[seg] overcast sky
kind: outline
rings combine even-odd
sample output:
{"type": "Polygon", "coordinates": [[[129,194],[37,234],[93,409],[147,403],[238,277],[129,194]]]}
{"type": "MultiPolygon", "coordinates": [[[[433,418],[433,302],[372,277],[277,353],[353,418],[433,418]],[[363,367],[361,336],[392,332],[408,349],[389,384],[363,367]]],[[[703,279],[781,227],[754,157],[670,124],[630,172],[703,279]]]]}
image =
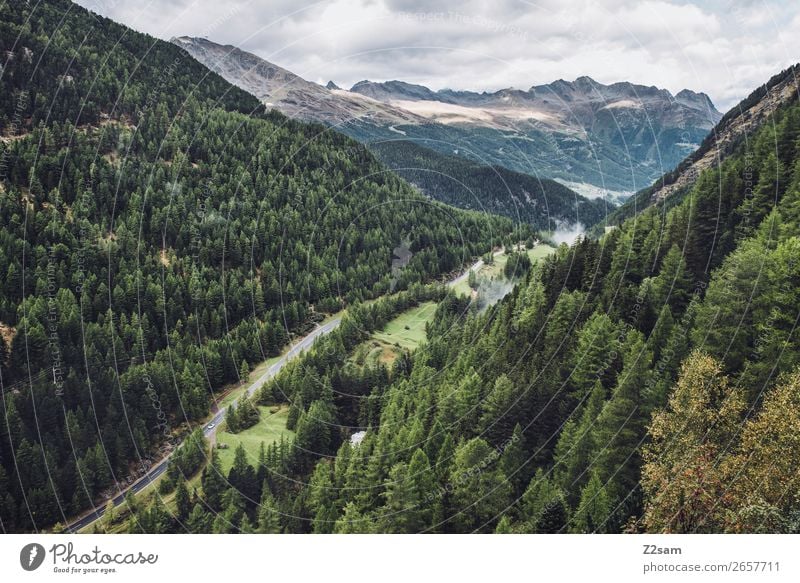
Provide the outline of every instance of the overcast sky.
{"type": "Polygon", "coordinates": [[[518,0],[229,0],[143,0],[134,3],[121,0],[78,0],[81,5],[143,32],[165,39],[180,35],[203,36],[215,42],[237,45],[310,80],[324,83],[331,79],[346,89],[363,78],[378,81],[397,79],[437,88],[492,90],[508,87],[524,89],[561,78],[571,80],[584,74],[604,83],[627,81],[666,88],[674,93],[684,88],[707,92],[720,110],[725,111],[779,70],[800,60],[800,6],[794,0],[707,0],[690,2],[674,0],[544,0],[533,2],[518,0]]]}

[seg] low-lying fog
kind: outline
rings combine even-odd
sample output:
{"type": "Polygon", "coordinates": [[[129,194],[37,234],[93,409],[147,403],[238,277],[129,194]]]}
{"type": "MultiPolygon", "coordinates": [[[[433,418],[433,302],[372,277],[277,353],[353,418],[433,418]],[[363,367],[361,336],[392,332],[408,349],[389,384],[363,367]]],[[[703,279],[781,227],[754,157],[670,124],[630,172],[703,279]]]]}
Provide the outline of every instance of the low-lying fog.
{"type": "Polygon", "coordinates": [[[578,237],[584,235],[585,231],[585,227],[579,222],[574,224],[561,226],[552,234],[551,238],[554,243],[558,245],[565,243],[571,245],[576,241],[578,237]]]}

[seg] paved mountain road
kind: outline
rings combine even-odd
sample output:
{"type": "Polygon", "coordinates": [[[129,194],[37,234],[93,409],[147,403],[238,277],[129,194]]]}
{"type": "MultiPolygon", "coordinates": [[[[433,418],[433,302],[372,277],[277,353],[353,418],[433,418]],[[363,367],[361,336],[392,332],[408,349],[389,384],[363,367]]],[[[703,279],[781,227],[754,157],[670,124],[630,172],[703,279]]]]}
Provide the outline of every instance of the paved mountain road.
{"type": "MultiPolygon", "coordinates": [[[[316,328],[296,343],[257,379],[247,387],[247,394],[251,395],[267,381],[273,377],[290,361],[312,346],[316,339],[334,330],[341,323],[341,317],[337,317],[316,328]]],[[[115,507],[121,504],[128,492],[136,493],[142,490],[158,478],[166,470],[171,453],[151,467],[145,475],[111,499],[115,507]]],[[[105,505],[97,508],[71,523],[66,530],[71,533],[79,532],[103,516],[105,509],[105,505]]],[[[212,441],[225,415],[227,406],[217,411],[203,429],[204,435],[212,441]]],[[[468,277],[470,271],[480,269],[483,265],[483,260],[479,260],[456,277],[447,282],[448,286],[453,287],[468,277]]],[[[503,252],[498,250],[495,255],[503,252]]]]}
{"type": "MultiPolygon", "coordinates": [[[[296,343],[258,378],[247,387],[246,391],[248,396],[253,394],[267,381],[273,377],[291,360],[313,345],[316,339],[334,330],[341,323],[341,318],[337,317],[316,328],[296,343]]],[[[115,507],[121,504],[128,492],[137,493],[157,479],[166,470],[171,453],[149,469],[147,473],[127,488],[116,495],[111,499],[115,507]]],[[[72,533],[80,531],[102,517],[105,512],[105,506],[95,508],[95,509],[72,523],[68,526],[67,531],[72,533]]],[[[207,439],[213,438],[225,416],[227,406],[218,410],[211,419],[203,428],[203,432],[207,439]]]]}

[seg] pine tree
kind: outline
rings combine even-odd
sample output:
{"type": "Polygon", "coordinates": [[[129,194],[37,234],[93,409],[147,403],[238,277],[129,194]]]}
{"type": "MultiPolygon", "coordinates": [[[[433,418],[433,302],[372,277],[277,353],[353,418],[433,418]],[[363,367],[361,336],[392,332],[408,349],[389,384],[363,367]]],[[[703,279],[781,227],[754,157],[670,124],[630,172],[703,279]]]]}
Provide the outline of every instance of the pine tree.
{"type": "Polygon", "coordinates": [[[448,431],[436,456],[436,463],[433,469],[435,473],[441,482],[450,473],[450,469],[453,464],[456,446],[451,432],[448,431]]]}
{"type": "Polygon", "coordinates": [[[332,426],[334,422],[328,407],[324,402],[318,400],[313,402],[306,413],[302,414],[298,422],[296,438],[296,446],[306,459],[318,456],[330,454],[333,446],[332,426]]]}
{"type": "Polygon", "coordinates": [[[239,491],[234,488],[230,488],[225,493],[223,497],[224,510],[215,516],[212,529],[215,534],[226,534],[238,532],[238,529],[245,511],[245,502],[239,491]]]}
{"type": "Polygon", "coordinates": [[[104,515],[106,525],[112,525],[116,522],[117,518],[115,507],[113,500],[109,500],[106,505],[104,515]]]}
{"type": "Polygon", "coordinates": [[[573,509],[578,501],[578,494],[588,478],[588,471],[598,450],[596,445],[594,432],[596,423],[605,403],[606,391],[598,379],[595,384],[577,424],[570,418],[561,434],[555,450],[555,465],[553,473],[553,479],[567,494],[567,500],[573,509]]]}
{"type": "Polygon", "coordinates": [[[546,534],[555,534],[564,533],[567,525],[568,515],[565,503],[562,497],[557,497],[548,502],[536,524],[535,528],[537,533],[546,534]]]}
{"type": "Polygon", "coordinates": [[[267,479],[270,469],[267,456],[265,443],[263,441],[260,443],[259,450],[258,463],[256,469],[256,477],[259,483],[263,485],[267,479]]]}
{"type": "Polygon", "coordinates": [[[455,414],[459,424],[466,432],[472,432],[477,424],[481,404],[483,396],[483,383],[478,374],[470,370],[459,384],[454,396],[455,414]]]}
{"type": "Polygon", "coordinates": [[[313,514],[313,532],[318,533],[332,533],[337,517],[335,505],[335,495],[331,472],[331,464],[326,460],[317,464],[309,482],[309,507],[313,514]]]}
{"type": "Polygon", "coordinates": [[[517,423],[508,442],[504,443],[504,447],[502,455],[500,459],[500,468],[507,477],[512,487],[512,495],[515,499],[522,495],[524,489],[531,477],[529,468],[532,464],[528,464],[528,456],[525,451],[525,439],[520,424],[517,423]]]}
{"type": "Polygon", "coordinates": [[[563,497],[563,493],[559,487],[550,479],[540,467],[531,480],[521,500],[521,508],[520,517],[525,523],[527,532],[537,532],[536,528],[546,508],[552,501],[563,497]]]}
{"type": "Polygon", "coordinates": [[[251,398],[244,396],[239,402],[236,411],[236,422],[238,431],[242,431],[251,427],[257,424],[260,418],[260,411],[253,403],[251,398]]]}
{"type": "Polygon", "coordinates": [[[450,482],[453,486],[450,509],[449,513],[458,532],[470,532],[477,530],[493,529],[502,512],[510,505],[511,489],[506,477],[498,467],[497,451],[493,449],[482,439],[475,438],[458,446],[450,473],[450,482]]]}
{"type": "Polygon", "coordinates": [[[227,483],[223,474],[217,452],[213,450],[210,462],[204,469],[202,473],[201,480],[202,488],[205,500],[209,507],[214,511],[221,511],[223,503],[223,495],[227,488],[227,483]]]}
{"type": "MultiPolygon", "coordinates": [[[[643,404],[640,391],[648,382],[652,357],[646,349],[641,333],[631,330],[626,337],[623,369],[613,393],[598,417],[596,429],[593,439],[598,450],[597,471],[614,506],[619,505],[622,513],[638,513],[636,492],[639,483],[640,448],[645,435],[644,420],[641,415],[643,404]]],[[[628,516],[620,516],[623,521],[628,516]]],[[[612,529],[620,524],[612,524],[612,529]]]]}
{"type": "Polygon", "coordinates": [[[503,515],[495,529],[495,534],[511,534],[514,532],[510,518],[506,515],[503,515]]]}
{"type": "Polygon", "coordinates": [[[234,400],[228,407],[226,411],[225,418],[226,428],[228,432],[234,434],[239,432],[240,428],[239,421],[237,413],[237,404],[234,400]]]}
{"type": "Polygon", "coordinates": [[[248,515],[244,513],[240,521],[239,529],[239,533],[244,534],[252,534],[256,532],[254,527],[248,515]]]}
{"type": "Polygon", "coordinates": [[[518,410],[519,397],[511,380],[503,373],[496,380],[493,388],[481,406],[483,412],[480,419],[479,426],[482,435],[492,443],[498,443],[511,434],[515,424],[515,411],[518,410]]]}
{"type": "Polygon", "coordinates": [[[668,306],[676,313],[682,313],[690,299],[692,284],[692,279],[686,268],[684,257],[677,245],[673,244],[664,258],[658,276],[653,280],[651,302],[657,314],[664,306],[668,306]]]}
{"type": "Polygon", "coordinates": [[[578,334],[578,341],[572,356],[573,369],[569,378],[572,396],[576,403],[582,401],[590,392],[598,379],[608,389],[611,385],[617,373],[616,355],[619,351],[618,330],[614,323],[606,314],[596,313],[587,321],[578,334]]]}
{"type": "Polygon", "coordinates": [[[199,534],[211,532],[213,520],[212,516],[206,511],[200,503],[195,503],[191,513],[186,522],[186,528],[189,533],[199,534]]]}
{"type": "Polygon", "coordinates": [[[243,499],[254,503],[257,498],[258,484],[254,468],[248,462],[246,452],[242,443],[239,443],[235,450],[233,463],[228,475],[228,482],[231,488],[240,493],[243,499]]]}
{"type": "Polygon", "coordinates": [[[296,430],[299,419],[304,410],[301,395],[296,395],[291,400],[287,417],[286,426],[288,430],[292,431],[296,430]]]}
{"type": "Polygon", "coordinates": [[[345,507],[342,516],[337,520],[333,531],[338,534],[344,534],[367,533],[374,532],[374,521],[369,517],[363,515],[359,510],[356,504],[352,502],[348,502],[345,507]]]}
{"type": "Polygon", "coordinates": [[[381,512],[385,519],[382,532],[415,533],[421,532],[430,526],[433,514],[436,487],[435,480],[426,454],[421,449],[417,449],[412,456],[410,463],[399,462],[393,466],[385,483],[384,497],[387,502],[381,512]]]}
{"type": "Polygon", "coordinates": [[[572,517],[571,526],[572,532],[581,533],[601,533],[608,532],[608,525],[612,508],[604,487],[596,472],[592,472],[591,477],[581,492],[580,501],[577,509],[572,517]]]}
{"type": "Polygon", "coordinates": [[[265,481],[262,488],[262,495],[259,503],[257,515],[257,532],[264,534],[277,534],[281,532],[280,517],[274,500],[270,491],[268,483],[265,481]]]}
{"type": "Polygon", "coordinates": [[[175,493],[175,499],[177,510],[177,517],[181,522],[187,519],[191,510],[191,502],[187,487],[186,486],[186,481],[182,476],[177,479],[177,485],[175,493]]]}
{"type": "Polygon", "coordinates": [[[240,384],[244,385],[248,382],[250,372],[250,368],[246,360],[242,360],[238,372],[239,374],[240,384]]]}

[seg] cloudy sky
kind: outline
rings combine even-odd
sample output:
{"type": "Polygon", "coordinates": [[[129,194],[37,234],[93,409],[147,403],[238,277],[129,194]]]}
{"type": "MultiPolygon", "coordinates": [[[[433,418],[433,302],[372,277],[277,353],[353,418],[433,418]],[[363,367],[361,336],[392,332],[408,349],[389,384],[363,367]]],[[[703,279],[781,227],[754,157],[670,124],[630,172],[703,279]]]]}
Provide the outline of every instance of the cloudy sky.
{"type": "Polygon", "coordinates": [[[205,37],[216,42],[237,45],[313,81],[326,82],[330,79],[347,88],[363,78],[378,81],[398,79],[435,88],[494,90],[511,86],[523,89],[561,78],[571,80],[584,74],[604,83],[624,80],[667,88],[674,93],[684,88],[707,92],[720,110],[726,110],[773,74],[800,59],[796,41],[800,36],[800,7],[795,0],[537,0],[321,0],[143,0],[134,3],[121,0],[77,0],[80,5],[162,39],[184,35],[205,37]]]}

